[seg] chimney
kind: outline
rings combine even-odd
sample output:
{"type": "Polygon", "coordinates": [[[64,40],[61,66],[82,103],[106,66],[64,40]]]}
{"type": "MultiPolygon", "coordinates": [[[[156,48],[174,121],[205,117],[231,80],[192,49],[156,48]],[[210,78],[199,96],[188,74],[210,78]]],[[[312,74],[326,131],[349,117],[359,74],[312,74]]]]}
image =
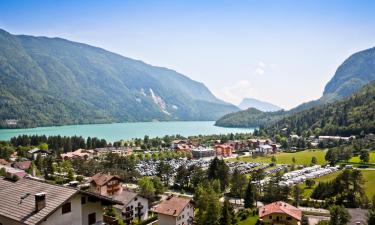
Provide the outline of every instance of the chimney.
{"type": "Polygon", "coordinates": [[[46,193],[42,192],[35,194],[35,212],[38,212],[44,208],[45,208],[46,204],[46,193]]]}

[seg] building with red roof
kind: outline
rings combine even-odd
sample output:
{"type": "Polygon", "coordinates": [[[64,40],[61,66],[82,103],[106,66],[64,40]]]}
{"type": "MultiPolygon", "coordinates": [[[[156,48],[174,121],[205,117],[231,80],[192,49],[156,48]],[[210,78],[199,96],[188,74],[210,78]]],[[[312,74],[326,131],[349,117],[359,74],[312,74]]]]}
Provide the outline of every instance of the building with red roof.
{"type": "Polygon", "coordinates": [[[264,225],[270,225],[274,224],[283,225],[299,225],[301,224],[302,212],[301,210],[287,203],[280,201],[279,201],[264,206],[259,208],[259,217],[261,221],[262,221],[264,225]]]}
{"type": "Polygon", "coordinates": [[[216,152],[216,155],[220,155],[224,157],[229,157],[231,156],[233,151],[233,147],[227,144],[218,144],[217,146],[216,144],[214,148],[216,152]]]}
{"type": "Polygon", "coordinates": [[[189,225],[193,224],[194,212],[194,208],[189,198],[185,198],[173,196],[169,196],[168,198],[159,204],[153,207],[152,211],[158,214],[158,220],[157,224],[164,225],[189,225]]]}

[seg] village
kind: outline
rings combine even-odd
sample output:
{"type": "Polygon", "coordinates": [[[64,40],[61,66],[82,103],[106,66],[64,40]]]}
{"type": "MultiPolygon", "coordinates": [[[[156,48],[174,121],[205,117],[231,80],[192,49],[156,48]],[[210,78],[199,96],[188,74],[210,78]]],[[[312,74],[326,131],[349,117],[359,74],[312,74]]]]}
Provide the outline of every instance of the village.
{"type": "MultiPolygon", "coordinates": [[[[222,174],[217,174],[211,186],[216,179],[222,182],[228,182],[217,195],[222,205],[227,200],[239,221],[244,220],[243,224],[252,224],[244,221],[257,220],[264,224],[303,224],[306,220],[310,225],[329,220],[329,212],[324,207],[324,200],[315,200],[308,198],[303,194],[304,190],[298,188],[299,192],[298,197],[294,195],[295,187],[306,186],[313,186],[317,180],[345,170],[356,170],[355,164],[331,164],[317,155],[327,152],[326,146],[350,145],[356,137],[323,136],[304,138],[304,148],[298,147],[302,137],[291,135],[288,139],[281,142],[272,139],[252,138],[230,140],[226,138],[218,139],[206,138],[202,143],[193,138],[171,140],[167,148],[164,142],[162,150],[142,149],[138,146],[112,146],[87,149],[81,148],[56,155],[53,149],[48,149],[46,142],[31,148],[21,157],[16,154],[21,151],[15,151],[6,159],[0,159],[0,169],[2,177],[0,184],[0,195],[5,204],[0,205],[0,223],[5,224],[11,220],[15,224],[52,224],[62,220],[69,224],[149,224],[170,225],[195,224],[198,204],[196,195],[197,185],[206,182],[215,163],[222,161],[226,170],[222,171],[217,167],[219,173],[228,173],[222,178],[222,174]],[[263,201],[270,186],[274,182],[281,190],[284,186],[290,191],[283,197],[283,201],[263,201]],[[82,173],[76,167],[83,166],[75,164],[106,163],[111,160],[121,162],[108,165],[109,170],[99,167],[98,172],[89,171],[82,173]],[[253,187],[252,203],[250,207],[251,215],[243,213],[249,207],[246,201],[246,190],[253,187]],[[298,154],[307,151],[313,154],[312,158],[300,163],[296,160],[298,154]],[[52,160],[50,172],[43,171],[38,163],[43,162],[43,167],[48,167],[48,160],[52,160]],[[289,162],[277,161],[284,154],[290,154],[289,162]],[[123,173],[128,170],[139,175],[136,179],[123,173]],[[9,214],[7,209],[17,209],[18,214],[9,214]],[[126,168],[127,161],[120,160],[131,160],[131,169],[126,168]],[[297,197],[300,203],[292,205],[297,197]],[[319,145],[326,148],[319,150],[319,145]],[[288,148],[283,148],[287,144],[288,148]]],[[[352,220],[357,224],[365,224],[366,210],[356,209],[352,220]]],[[[365,137],[371,141],[375,137],[371,134],[365,137]]],[[[88,170],[96,170],[94,166],[88,170]]]]}

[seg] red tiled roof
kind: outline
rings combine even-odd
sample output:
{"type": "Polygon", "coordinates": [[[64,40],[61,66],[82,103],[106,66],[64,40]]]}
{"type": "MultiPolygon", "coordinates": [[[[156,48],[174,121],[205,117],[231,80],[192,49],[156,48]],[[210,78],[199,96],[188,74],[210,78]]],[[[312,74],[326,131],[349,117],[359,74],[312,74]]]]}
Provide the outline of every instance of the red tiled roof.
{"type": "Polygon", "coordinates": [[[95,182],[97,185],[102,186],[106,184],[108,182],[113,179],[117,179],[120,180],[122,179],[119,177],[114,175],[110,175],[102,173],[99,173],[95,174],[95,175],[91,177],[91,182],[95,182]]]}
{"type": "Polygon", "coordinates": [[[177,217],[175,216],[179,216],[185,207],[190,203],[190,199],[178,197],[172,196],[174,197],[171,197],[159,204],[154,207],[153,210],[156,213],[172,216],[177,217]]]}
{"type": "Polygon", "coordinates": [[[259,217],[262,218],[265,216],[275,213],[281,213],[286,214],[300,221],[302,216],[302,211],[299,209],[287,203],[280,201],[279,201],[264,206],[260,208],[259,213],[259,217]]]}
{"type": "Polygon", "coordinates": [[[25,170],[29,169],[31,165],[31,161],[25,161],[21,162],[15,162],[13,165],[14,168],[19,168],[17,169],[25,170]]]}

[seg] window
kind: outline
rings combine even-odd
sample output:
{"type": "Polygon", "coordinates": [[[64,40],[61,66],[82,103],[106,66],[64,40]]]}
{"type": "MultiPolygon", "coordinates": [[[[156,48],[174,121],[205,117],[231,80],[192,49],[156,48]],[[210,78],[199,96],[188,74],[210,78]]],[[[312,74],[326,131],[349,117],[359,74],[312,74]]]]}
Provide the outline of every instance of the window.
{"type": "Polygon", "coordinates": [[[62,214],[70,213],[71,211],[71,203],[69,202],[67,203],[65,203],[62,207],[62,214]]]}
{"type": "Polygon", "coordinates": [[[86,198],[87,197],[83,196],[81,198],[81,204],[83,204],[81,205],[86,204],[86,198]]]}
{"type": "Polygon", "coordinates": [[[138,200],[136,196],[134,199],[134,201],[137,201],[138,200]]]}
{"type": "Polygon", "coordinates": [[[272,216],[269,216],[269,219],[272,219],[272,216]]]}
{"type": "Polygon", "coordinates": [[[291,220],[292,218],[291,217],[287,217],[287,220],[291,220]]]}
{"type": "Polygon", "coordinates": [[[89,225],[95,224],[96,222],[96,213],[92,213],[88,215],[88,219],[89,225]]]}

